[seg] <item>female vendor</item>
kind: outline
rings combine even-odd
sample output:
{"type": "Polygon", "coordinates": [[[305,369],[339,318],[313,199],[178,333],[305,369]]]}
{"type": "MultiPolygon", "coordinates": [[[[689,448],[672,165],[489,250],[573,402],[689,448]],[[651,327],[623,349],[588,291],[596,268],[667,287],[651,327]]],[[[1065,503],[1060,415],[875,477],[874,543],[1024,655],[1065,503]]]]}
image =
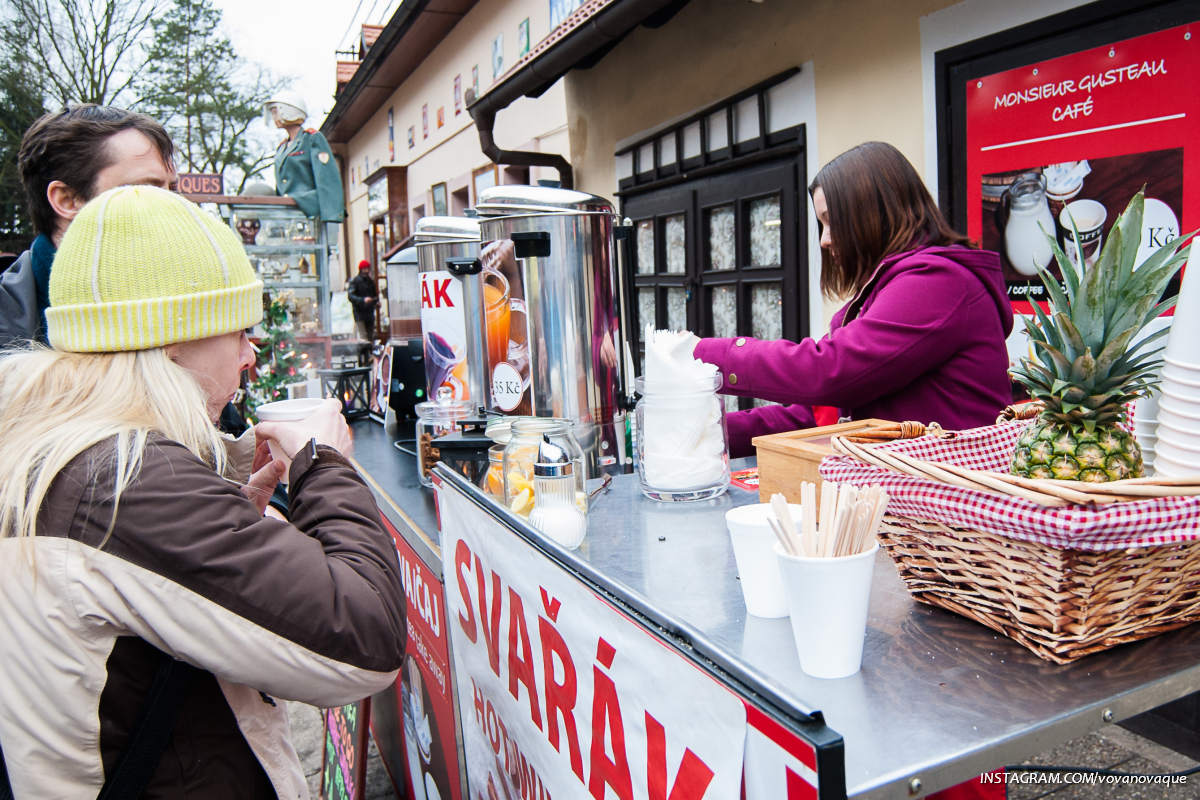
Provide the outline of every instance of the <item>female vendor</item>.
{"type": "Polygon", "coordinates": [[[830,333],[820,339],[761,341],[747,337],[701,339],[694,349],[695,357],[718,366],[724,380],[721,392],[783,403],[733,413],[727,416],[730,456],[752,455],[751,439],[759,435],[814,426],[812,405],[834,406],[849,417],[936,422],[951,430],[991,424],[1011,398],[1005,340],[1014,324],[997,253],[977,249],[947,223],[909,161],[892,145],[870,141],[841,154],[818,172],[809,189],[821,233],[822,260],[821,287],[827,297],[852,297],[832,318],[830,333]]]}

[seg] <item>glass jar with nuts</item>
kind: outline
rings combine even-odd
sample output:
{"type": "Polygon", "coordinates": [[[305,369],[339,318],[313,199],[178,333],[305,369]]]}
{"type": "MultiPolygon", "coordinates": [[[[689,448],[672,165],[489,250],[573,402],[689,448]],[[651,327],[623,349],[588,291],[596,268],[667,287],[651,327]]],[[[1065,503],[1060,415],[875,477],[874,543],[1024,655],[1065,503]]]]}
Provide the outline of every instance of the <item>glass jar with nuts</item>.
{"type": "Polygon", "coordinates": [[[432,486],[431,471],[441,456],[434,442],[437,438],[455,432],[457,422],[470,414],[471,407],[469,402],[455,399],[451,387],[442,386],[438,388],[435,400],[417,404],[415,409],[418,416],[415,427],[418,475],[420,482],[427,487],[432,486]]]}

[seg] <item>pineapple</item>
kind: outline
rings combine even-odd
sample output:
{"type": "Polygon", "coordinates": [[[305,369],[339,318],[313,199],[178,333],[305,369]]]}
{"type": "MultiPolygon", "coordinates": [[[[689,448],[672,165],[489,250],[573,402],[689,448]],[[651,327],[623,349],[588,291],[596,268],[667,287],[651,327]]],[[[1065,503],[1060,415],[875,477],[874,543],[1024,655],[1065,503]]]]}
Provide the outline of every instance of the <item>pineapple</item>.
{"type": "Polygon", "coordinates": [[[1175,304],[1176,297],[1157,302],[1165,288],[1187,256],[1187,248],[1176,251],[1184,236],[1163,246],[1140,265],[1134,264],[1141,237],[1144,190],[1137,193],[1114,224],[1094,266],[1085,267],[1080,251],[1077,268],[1048,233],[1064,281],[1061,286],[1045,269],[1039,273],[1049,296],[1049,314],[1034,303],[1036,321],[1026,322],[1034,353],[1011,372],[1028,389],[1031,397],[1044,403],[1044,411],[1018,438],[1010,473],[1024,477],[1102,482],[1143,476],[1141,450],[1132,435],[1122,427],[1127,402],[1146,395],[1156,386],[1161,349],[1145,349],[1168,330],[1164,329],[1129,346],[1145,324],[1175,304]]]}

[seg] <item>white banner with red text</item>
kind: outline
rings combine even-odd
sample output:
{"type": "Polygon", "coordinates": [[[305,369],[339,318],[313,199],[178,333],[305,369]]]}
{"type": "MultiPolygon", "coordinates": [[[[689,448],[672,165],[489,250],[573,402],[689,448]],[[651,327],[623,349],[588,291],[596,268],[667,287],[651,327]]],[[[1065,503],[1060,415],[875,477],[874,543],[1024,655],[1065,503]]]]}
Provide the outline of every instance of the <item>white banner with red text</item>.
{"type": "Polygon", "coordinates": [[[585,797],[627,800],[735,800],[741,796],[743,755],[746,738],[746,708],[740,698],[667,644],[656,638],[556,562],[548,558],[458,491],[442,484],[437,490],[449,627],[470,798],[486,800],[585,797]]]}

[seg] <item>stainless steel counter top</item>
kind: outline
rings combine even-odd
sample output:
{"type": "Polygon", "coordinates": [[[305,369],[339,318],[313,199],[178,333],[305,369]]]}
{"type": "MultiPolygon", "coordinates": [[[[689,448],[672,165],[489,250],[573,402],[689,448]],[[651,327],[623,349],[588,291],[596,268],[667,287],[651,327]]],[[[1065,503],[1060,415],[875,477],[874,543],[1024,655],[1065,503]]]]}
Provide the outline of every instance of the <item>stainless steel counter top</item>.
{"type": "MultiPolygon", "coordinates": [[[[394,446],[396,436],[386,432],[382,425],[368,419],[350,425],[354,436],[354,459],[360,471],[376,495],[381,512],[415,550],[422,559],[440,578],[442,573],[437,516],[433,492],[421,485],[417,477],[416,459],[414,455],[401,451],[394,446]]],[[[412,437],[412,423],[399,435],[412,437]]]]}
{"type": "MultiPolygon", "coordinates": [[[[813,679],[801,673],[788,619],[768,620],[746,615],[723,515],[730,507],[758,501],[755,493],[733,488],[723,497],[697,503],[663,504],[641,497],[636,476],[620,476],[590,506],[588,539],[574,554],[542,542],[547,555],[580,573],[665,632],[677,644],[738,678],[744,690],[761,694],[767,704],[799,716],[820,710],[828,726],[844,737],[847,793],[854,798],[908,798],[912,780],[920,781],[920,794],[948,786],[987,770],[1024,759],[1077,736],[1200,689],[1200,625],[1088,657],[1065,667],[1042,661],[1023,648],[973,622],[911,600],[888,556],[881,552],[876,563],[862,672],[840,680],[813,679]]],[[[414,496],[397,471],[406,469],[415,485],[413,459],[395,451],[376,459],[377,437],[362,436],[355,427],[358,460],[384,492],[397,491],[392,501],[416,525],[436,525],[430,494],[420,489],[414,496]]],[[[537,536],[528,526],[518,525],[520,536],[537,536]]],[[[492,503],[499,517],[514,519],[492,503]]]]}
{"type": "Polygon", "coordinates": [[[889,557],[881,550],[876,564],[862,671],[849,679],[813,679],[801,672],[788,619],[763,619],[746,615],[723,515],[728,508],[758,501],[757,494],[734,488],[724,498],[673,507],[642,498],[634,476],[624,476],[589,511],[589,536],[579,555],[596,570],[692,628],[710,646],[751,669],[772,692],[802,711],[821,710],[828,725],[844,737],[848,796],[905,798],[915,777],[927,792],[1029,757],[1111,721],[1119,721],[1200,688],[1200,625],[1094,655],[1065,667],[1045,662],[1005,637],[947,611],[918,604],[909,597],[889,557]]]}

